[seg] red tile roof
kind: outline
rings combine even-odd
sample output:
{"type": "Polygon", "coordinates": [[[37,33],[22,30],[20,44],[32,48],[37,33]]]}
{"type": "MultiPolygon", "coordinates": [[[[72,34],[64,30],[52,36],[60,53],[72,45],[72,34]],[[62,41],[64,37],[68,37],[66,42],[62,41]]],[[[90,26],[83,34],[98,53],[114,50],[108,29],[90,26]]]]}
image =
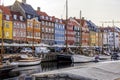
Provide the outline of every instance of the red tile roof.
{"type": "MultiPolygon", "coordinates": [[[[9,8],[2,5],[0,5],[0,9],[2,10],[4,15],[10,15],[10,20],[12,20],[11,13],[9,8]]],[[[3,18],[5,21],[6,17],[6,16],[4,16],[3,18]]]]}
{"type": "Polygon", "coordinates": [[[9,8],[4,6],[0,5],[0,9],[2,10],[4,14],[11,15],[10,10],[9,8]]]}
{"type": "Polygon", "coordinates": [[[37,11],[35,12],[39,15],[45,16],[48,16],[47,13],[39,11],[37,11]]]}

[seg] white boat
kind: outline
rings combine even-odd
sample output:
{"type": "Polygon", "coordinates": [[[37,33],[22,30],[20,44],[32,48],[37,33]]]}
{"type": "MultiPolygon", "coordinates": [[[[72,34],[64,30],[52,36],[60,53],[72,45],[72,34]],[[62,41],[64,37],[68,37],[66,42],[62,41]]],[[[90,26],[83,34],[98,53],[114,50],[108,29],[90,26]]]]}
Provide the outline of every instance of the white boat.
{"type": "Polygon", "coordinates": [[[21,55],[19,59],[17,61],[10,63],[13,64],[17,64],[19,66],[27,66],[36,65],[41,63],[41,59],[37,57],[30,57],[27,55],[21,55]]]}

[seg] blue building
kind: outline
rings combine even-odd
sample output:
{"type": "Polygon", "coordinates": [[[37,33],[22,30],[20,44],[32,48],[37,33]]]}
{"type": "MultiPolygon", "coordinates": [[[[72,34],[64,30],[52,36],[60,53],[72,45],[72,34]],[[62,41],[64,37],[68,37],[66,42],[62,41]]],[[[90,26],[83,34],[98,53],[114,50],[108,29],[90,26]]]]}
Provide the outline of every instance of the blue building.
{"type": "Polygon", "coordinates": [[[54,35],[55,39],[55,45],[64,45],[65,43],[65,23],[64,25],[61,19],[57,19],[56,17],[55,22],[55,35],[54,33],[55,37],[54,35]]]}

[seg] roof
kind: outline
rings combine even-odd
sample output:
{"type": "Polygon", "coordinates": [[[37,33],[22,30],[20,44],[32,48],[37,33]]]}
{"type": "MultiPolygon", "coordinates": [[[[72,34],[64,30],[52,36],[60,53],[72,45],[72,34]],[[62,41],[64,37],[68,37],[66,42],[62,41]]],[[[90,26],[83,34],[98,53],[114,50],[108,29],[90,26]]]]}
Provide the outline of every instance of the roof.
{"type": "Polygon", "coordinates": [[[9,8],[4,6],[0,5],[0,9],[2,10],[4,14],[11,15],[10,10],[9,8]]]}
{"type": "MultiPolygon", "coordinates": [[[[0,5],[0,9],[2,10],[4,15],[10,15],[11,16],[11,13],[9,8],[2,5],[0,5]]],[[[3,19],[6,20],[6,16],[4,16],[3,19]]],[[[12,20],[12,16],[11,18],[10,16],[10,20],[12,20]]]]}
{"type": "Polygon", "coordinates": [[[24,9],[25,13],[30,14],[36,16],[38,16],[36,12],[32,7],[31,5],[24,3],[20,3],[21,7],[24,9]]]}
{"type": "Polygon", "coordinates": [[[37,14],[41,16],[48,16],[48,14],[44,12],[40,11],[36,11],[37,14]]]}
{"type": "Polygon", "coordinates": [[[40,16],[48,17],[48,20],[44,18],[45,19],[39,18],[42,20],[53,22],[55,22],[55,17],[54,16],[50,16],[45,12],[44,12],[37,10],[36,13],[40,16]],[[51,17],[51,21],[50,19],[51,17]]]}
{"type": "Polygon", "coordinates": [[[21,16],[23,15],[19,12],[11,11],[12,17],[14,16],[12,15],[17,15],[17,20],[20,20],[19,16],[21,16]]]}
{"type": "Polygon", "coordinates": [[[90,21],[86,21],[89,29],[93,31],[98,31],[98,28],[92,21],[88,20],[90,21]]]}

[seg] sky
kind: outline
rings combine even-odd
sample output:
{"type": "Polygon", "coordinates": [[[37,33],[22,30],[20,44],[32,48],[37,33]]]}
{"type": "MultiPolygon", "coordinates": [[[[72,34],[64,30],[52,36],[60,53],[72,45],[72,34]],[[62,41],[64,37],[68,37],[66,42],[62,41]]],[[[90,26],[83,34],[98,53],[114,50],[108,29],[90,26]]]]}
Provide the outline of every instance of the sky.
{"type": "MultiPolygon", "coordinates": [[[[100,26],[103,24],[100,22],[108,21],[112,21],[112,20],[116,21],[120,21],[120,0],[68,0],[68,16],[70,17],[74,17],[79,18],[80,14],[80,9],[82,12],[82,17],[83,17],[88,20],[90,20],[96,24],[96,25],[100,26]]],[[[26,0],[28,5],[29,3],[36,11],[37,7],[40,7],[41,9],[41,11],[46,12],[48,15],[57,17],[58,18],[64,18],[64,20],[66,15],[65,4],[66,0],[26,0]]],[[[16,0],[1,0],[1,5],[4,1],[4,5],[9,6],[7,5],[12,5],[15,1],[16,0]]],[[[111,26],[113,25],[112,23],[104,23],[104,26],[109,26],[107,25],[111,26]]],[[[120,23],[114,23],[114,25],[115,25],[119,27],[120,25],[120,23]]],[[[19,0],[17,1],[21,1],[23,0],[19,0]]]]}

